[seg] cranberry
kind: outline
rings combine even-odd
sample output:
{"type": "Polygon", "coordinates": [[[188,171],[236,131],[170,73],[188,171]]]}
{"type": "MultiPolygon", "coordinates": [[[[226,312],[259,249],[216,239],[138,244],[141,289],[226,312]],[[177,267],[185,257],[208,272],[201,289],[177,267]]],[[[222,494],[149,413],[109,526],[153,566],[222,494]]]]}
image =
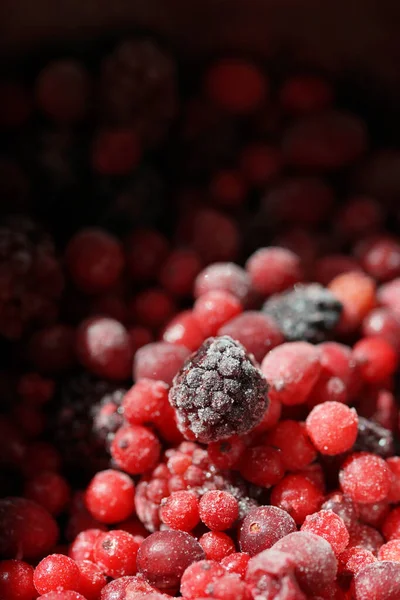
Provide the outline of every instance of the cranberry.
{"type": "Polygon", "coordinates": [[[111,445],[111,453],[114,460],[118,467],[124,470],[131,475],[140,474],[154,467],[158,459],[160,452],[160,444],[158,438],[154,435],[150,429],[139,425],[124,426],[119,429],[116,434],[111,445]]]}
{"type": "Polygon", "coordinates": [[[389,309],[383,308],[376,308],[369,313],[365,318],[362,325],[362,332],[365,338],[377,337],[383,339],[393,346],[393,347],[398,355],[400,351],[400,344],[399,340],[400,332],[400,320],[398,316],[389,309]]]}
{"type": "Polygon", "coordinates": [[[98,537],[95,543],[93,551],[94,562],[99,565],[104,573],[109,576],[115,578],[136,574],[136,559],[139,545],[132,535],[122,530],[113,530],[98,537]]]}
{"type": "Polygon", "coordinates": [[[239,230],[234,220],[222,213],[212,209],[204,208],[198,210],[194,216],[191,236],[190,241],[192,247],[206,264],[213,262],[226,261],[235,260],[239,251],[240,241],[239,230]]]}
{"type": "Polygon", "coordinates": [[[171,384],[174,377],[179,370],[190,353],[188,349],[184,346],[165,342],[155,342],[144,346],[137,351],[134,360],[133,374],[135,380],[146,378],[163,381],[169,385],[171,384]]]}
{"type": "Polygon", "coordinates": [[[52,591],[40,596],[38,600],[88,600],[79,593],[74,591],[66,590],[61,591],[52,591]]]}
{"type": "Polygon", "coordinates": [[[253,556],[264,550],[273,546],[278,540],[292,532],[296,531],[296,524],[292,517],[285,511],[274,506],[261,506],[250,510],[243,521],[239,533],[238,538],[241,551],[246,552],[253,556]]]}
{"type": "Polygon", "coordinates": [[[345,550],[338,558],[338,572],[342,575],[354,575],[368,564],[376,562],[376,557],[368,550],[360,546],[355,546],[345,550]]]}
{"type": "Polygon", "coordinates": [[[72,559],[66,556],[59,554],[52,554],[43,559],[35,568],[33,580],[36,589],[41,595],[51,591],[67,590],[80,591],[80,572],[77,563],[72,559]]]}
{"type": "Polygon", "coordinates": [[[172,589],[178,586],[183,573],[188,566],[204,559],[205,555],[203,550],[198,542],[186,532],[172,531],[162,531],[154,533],[144,540],[139,549],[137,560],[138,572],[151,584],[162,590],[172,589]]]}
{"type": "Polygon", "coordinates": [[[208,446],[208,455],[212,463],[219,468],[225,470],[233,467],[238,463],[245,449],[245,444],[240,436],[235,436],[228,439],[217,442],[211,442],[208,446]]]}
{"type": "Polygon", "coordinates": [[[90,483],[85,494],[85,502],[86,506],[95,519],[101,522],[109,524],[115,523],[122,521],[130,516],[134,510],[134,503],[135,487],[133,482],[129,476],[114,470],[110,469],[96,474],[90,483]]]}
{"type": "Polygon", "coordinates": [[[33,600],[38,596],[33,583],[33,578],[34,570],[32,566],[20,560],[5,560],[0,562],[0,596],[6,600],[33,600]]]}

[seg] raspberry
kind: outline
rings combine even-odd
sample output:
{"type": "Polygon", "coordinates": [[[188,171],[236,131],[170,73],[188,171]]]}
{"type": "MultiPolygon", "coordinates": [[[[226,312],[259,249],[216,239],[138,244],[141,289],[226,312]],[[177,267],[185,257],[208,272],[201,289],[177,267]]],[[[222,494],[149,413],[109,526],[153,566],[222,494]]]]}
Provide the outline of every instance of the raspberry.
{"type": "Polygon", "coordinates": [[[263,305],[263,311],[275,320],[287,341],[293,341],[302,340],[310,342],[322,342],[339,321],[342,309],[342,305],[330,291],[317,284],[312,284],[307,286],[299,286],[294,290],[282,295],[273,296],[263,305]]]}
{"type": "Polygon", "coordinates": [[[120,428],[116,433],[110,448],[111,454],[117,466],[131,475],[140,474],[154,467],[159,457],[160,451],[160,444],[158,438],[153,434],[151,430],[140,425],[129,426],[125,425],[120,428]]]}
{"type": "Polygon", "coordinates": [[[216,335],[219,329],[225,324],[242,312],[242,306],[235,296],[226,292],[220,290],[216,290],[205,293],[196,301],[193,310],[194,315],[200,324],[205,336],[206,337],[216,335]]]}
{"type": "Polygon", "coordinates": [[[295,522],[287,512],[274,506],[261,506],[256,508],[251,509],[243,521],[239,533],[238,538],[241,551],[246,552],[253,556],[273,546],[278,540],[297,530],[295,522]]]}
{"type": "Polygon", "coordinates": [[[283,344],[272,350],[265,356],[261,366],[261,370],[267,381],[270,386],[269,391],[269,396],[288,406],[296,405],[305,402],[318,378],[321,369],[318,350],[313,346],[306,342],[289,342],[283,344]]]}
{"type": "Polygon", "coordinates": [[[0,228],[1,299],[0,304],[0,335],[12,340],[18,339],[26,332],[37,326],[49,324],[56,320],[58,312],[57,304],[63,288],[63,275],[55,251],[52,239],[41,227],[24,215],[5,218],[0,228]]]}
{"type": "Polygon", "coordinates": [[[65,478],[55,473],[43,471],[28,481],[25,486],[24,493],[25,497],[36,502],[48,510],[51,515],[58,516],[65,509],[69,501],[71,492],[70,487],[65,478]]]}
{"type": "Polygon", "coordinates": [[[150,39],[145,38],[122,41],[103,62],[101,70],[101,106],[105,121],[122,125],[130,125],[138,134],[146,146],[153,145],[163,138],[175,116],[177,105],[177,98],[175,64],[168,54],[150,39]]]}
{"type": "Polygon", "coordinates": [[[211,531],[202,535],[199,540],[199,544],[203,549],[208,560],[213,560],[220,562],[225,557],[235,552],[235,546],[233,540],[226,534],[222,532],[211,531]]]}
{"type": "Polygon", "coordinates": [[[308,515],[301,527],[301,531],[305,531],[313,533],[322,537],[330,543],[336,556],[337,556],[343,552],[348,544],[349,540],[349,533],[341,517],[329,510],[321,510],[312,515],[308,515]]]}
{"type": "Polygon", "coordinates": [[[85,503],[87,508],[94,518],[103,523],[116,523],[124,520],[130,516],[134,510],[134,498],[135,488],[131,478],[124,474],[114,470],[110,469],[109,470],[98,472],[94,477],[87,488],[85,494],[85,503]]]}
{"type": "Polygon", "coordinates": [[[362,417],[358,417],[358,433],[356,442],[353,449],[355,451],[372,453],[381,457],[386,458],[394,454],[393,434],[390,431],[376,423],[362,417]]]}
{"type": "Polygon", "coordinates": [[[32,566],[20,560],[9,560],[0,562],[0,596],[6,600],[33,600],[37,597],[37,593],[34,587],[33,580],[33,576],[34,570],[32,566]]]}
{"type": "Polygon", "coordinates": [[[280,103],[286,112],[293,115],[306,114],[319,111],[324,109],[331,105],[333,101],[334,92],[330,83],[322,78],[317,76],[303,74],[290,77],[284,83],[280,90],[279,95],[280,103]]]}
{"type": "Polygon", "coordinates": [[[271,504],[280,508],[288,512],[297,524],[302,524],[307,516],[312,514],[319,510],[322,502],[322,494],[320,489],[308,478],[300,474],[291,474],[284,477],[273,489],[271,495],[271,504]]]}
{"type": "Polygon", "coordinates": [[[335,579],[337,571],[337,562],[331,546],[328,542],[321,537],[312,533],[306,532],[294,532],[284,537],[274,544],[273,550],[278,550],[289,554],[294,561],[296,577],[303,591],[308,594],[313,594],[323,593],[327,586],[333,583],[335,579]]]}
{"type": "Polygon", "coordinates": [[[162,590],[174,589],[178,586],[183,573],[192,563],[197,563],[205,558],[204,552],[197,540],[187,533],[172,530],[170,531],[162,531],[154,533],[144,540],[139,549],[137,560],[138,572],[151,584],[162,590]]]}
{"type": "Polygon", "coordinates": [[[351,449],[356,440],[358,432],[358,419],[357,412],[343,404],[336,402],[325,402],[314,407],[307,418],[306,423],[307,432],[311,439],[316,449],[323,454],[333,456],[344,452],[351,449]],[[332,427],[332,423],[340,423],[340,428],[332,427]]]}
{"type": "Polygon", "coordinates": [[[110,439],[122,423],[122,416],[117,412],[126,391],[116,385],[82,373],[68,378],[60,382],[55,398],[51,405],[50,430],[54,442],[61,453],[66,466],[77,472],[89,473],[106,468],[109,463],[109,457],[107,451],[110,439]]]}
{"type": "Polygon", "coordinates": [[[187,532],[192,531],[200,521],[199,512],[199,503],[196,497],[196,495],[189,491],[177,491],[161,501],[160,516],[162,522],[172,529],[175,529],[187,532]]]}
{"type": "Polygon", "coordinates": [[[355,600],[384,599],[390,600],[400,596],[400,566],[397,562],[385,561],[378,561],[366,566],[355,574],[352,586],[352,594],[355,600]]]}
{"type": "Polygon", "coordinates": [[[302,280],[303,276],[299,259],[295,254],[288,250],[276,247],[270,247],[257,250],[246,262],[246,270],[250,277],[252,285],[257,292],[265,297],[285,290],[302,280]]]}
{"type": "Polygon", "coordinates": [[[386,499],[389,493],[391,484],[391,472],[382,458],[373,454],[365,452],[352,454],[345,462],[339,474],[339,480],[341,487],[345,494],[349,495],[354,501],[362,503],[374,503],[386,499]]]}
{"type": "Polygon", "coordinates": [[[0,499],[0,558],[11,558],[17,555],[27,559],[37,559],[49,552],[56,544],[59,533],[57,523],[47,510],[30,500],[14,497],[0,499]]]}
{"type": "Polygon", "coordinates": [[[374,384],[378,384],[383,382],[395,372],[398,362],[397,355],[393,347],[386,341],[382,338],[371,337],[373,338],[363,338],[356,343],[353,350],[353,355],[358,363],[361,375],[366,382],[374,384]]]}
{"type": "Polygon", "coordinates": [[[173,378],[180,369],[190,353],[188,349],[184,346],[165,342],[155,342],[144,346],[137,351],[134,360],[133,374],[136,381],[142,378],[147,378],[162,381],[171,386],[173,378]]]}
{"type": "Polygon", "coordinates": [[[219,290],[228,292],[237,297],[239,301],[245,305],[249,298],[251,291],[251,284],[249,276],[245,270],[234,263],[215,263],[208,266],[200,272],[195,281],[194,296],[198,298],[207,292],[219,290]]]}
{"type": "Polygon", "coordinates": [[[43,559],[35,568],[33,580],[36,589],[41,595],[51,591],[71,590],[76,591],[80,591],[80,574],[78,565],[73,559],[59,554],[52,554],[43,559]]]}
{"type": "Polygon", "coordinates": [[[365,124],[356,116],[348,113],[332,110],[304,117],[290,125],[284,133],[282,143],[282,149],[284,157],[289,163],[297,167],[325,171],[335,170],[353,163],[365,153],[368,144],[365,124]]]}
{"type": "Polygon", "coordinates": [[[268,83],[262,71],[255,65],[249,62],[242,60],[225,58],[213,64],[206,73],[204,85],[206,93],[215,104],[228,112],[239,115],[252,113],[262,104],[268,93],[268,83]]]}
{"type": "Polygon", "coordinates": [[[218,331],[218,335],[226,335],[239,342],[244,346],[248,353],[253,355],[258,362],[261,362],[265,355],[273,348],[283,343],[284,339],[280,330],[273,319],[257,311],[245,311],[245,312],[233,318],[223,325],[218,331]]]}
{"type": "Polygon", "coordinates": [[[281,457],[285,468],[292,471],[301,469],[306,467],[314,461],[316,457],[316,452],[308,437],[304,424],[295,421],[287,420],[282,420],[269,432],[266,438],[266,443],[275,448],[278,448],[281,452],[281,457]]]}
{"type": "Polygon", "coordinates": [[[201,521],[212,531],[223,531],[231,528],[237,519],[239,514],[238,503],[234,496],[227,492],[214,490],[216,491],[207,491],[202,497],[199,504],[199,513],[201,521]]]}
{"type": "Polygon", "coordinates": [[[180,431],[204,442],[216,441],[249,431],[260,421],[268,405],[267,386],[264,380],[241,345],[227,336],[216,338],[209,338],[195,354],[189,358],[175,378],[169,396],[171,404],[176,408],[180,431]]]}
{"type": "Polygon", "coordinates": [[[119,241],[103,229],[95,228],[81,230],[70,239],[66,249],[65,256],[67,267],[71,278],[79,290],[89,294],[103,292],[113,287],[121,275],[124,265],[124,259],[119,241]]]}

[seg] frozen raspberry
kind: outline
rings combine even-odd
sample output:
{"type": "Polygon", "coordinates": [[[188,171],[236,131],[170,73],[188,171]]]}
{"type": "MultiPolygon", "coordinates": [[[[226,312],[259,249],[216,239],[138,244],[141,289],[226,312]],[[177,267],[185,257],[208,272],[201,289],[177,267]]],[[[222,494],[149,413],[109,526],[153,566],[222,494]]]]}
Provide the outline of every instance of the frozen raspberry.
{"type": "Polygon", "coordinates": [[[185,346],[164,342],[156,342],[145,345],[136,352],[134,359],[133,375],[135,380],[145,378],[162,381],[171,386],[173,378],[181,368],[185,360],[189,356],[190,352],[185,346]]]}
{"type": "Polygon", "coordinates": [[[195,281],[194,295],[197,298],[208,292],[218,290],[229,292],[245,305],[249,298],[251,293],[251,286],[250,277],[244,269],[234,263],[215,263],[208,266],[200,272],[195,281]]]}
{"type": "Polygon", "coordinates": [[[164,137],[175,115],[177,106],[177,98],[175,66],[170,56],[150,39],[143,38],[123,41],[114,50],[103,62],[101,73],[101,103],[103,116],[105,121],[120,125],[129,125],[138,133],[145,145],[152,145],[164,137]]]}
{"type": "Polygon", "coordinates": [[[356,573],[352,585],[352,597],[356,600],[396,600],[400,595],[400,565],[398,562],[386,561],[378,561],[368,565],[363,569],[356,573]]]}
{"type": "Polygon", "coordinates": [[[50,434],[56,446],[61,452],[65,465],[74,471],[89,474],[105,468],[109,465],[108,447],[113,435],[121,425],[123,420],[121,415],[118,411],[125,393],[124,389],[113,384],[82,373],[68,378],[60,382],[54,400],[50,406],[50,434]]]}
{"type": "Polygon", "coordinates": [[[212,442],[249,431],[260,421],[268,406],[267,385],[261,374],[256,368],[242,346],[227,336],[216,338],[209,338],[196,353],[189,358],[175,378],[170,393],[170,402],[177,411],[179,427],[183,433],[202,442],[212,442]]]}
{"type": "Polygon", "coordinates": [[[330,291],[317,284],[312,284],[307,286],[297,286],[294,290],[282,295],[273,296],[263,305],[263,311],[274,319],[288,341],[294,341],[301,340],[311,342],[322,342],[339,321],[342,308],[341,304],[330,291]]]}
{"type": "Polygon", "coordinates": [[[307,532],[294,532],[284,537],[274,544],[273,549],[288,553],[295,562],[295,571],[298,582],[305,593],[309,594],[313,594],[323,593],[327,586],[333,583],[335,579],[337,571],[337,562],[334,553],[330,544],[320,536],[307,532]]]}
{"type": "Polygon", "coordinates": [[[356,441],[353,450],[359,452],[369,452],[384,458],[391,456],[395,453],[393,435],[391,431],[370,420],[366,419],[363,417],[358,417],[358,432],[356,441]]]}
{"type": "Polygon", "coordinates": [[[137,559],[137,564],[138,572],[151,584],[162,590],[166,590],[177,587],[186,568],[190,565],[205,558],[204,552],[197,540],[187,533],[172,530],[170,531],[162,531],[154,533],[144,540],[139,549],[137,559]]]}
{"type": "Polygon", "coordinates": [[[58,312],[57,304],[63,288],[63,276],[60,264],[57,259],[52,238],[34,222],[24,216],[13,216],[3,220],[0,230],[0,268],[1,274],[0,297],[0,335],[10,339],[18,339],[27,331],[37,326],[49,324],[56,320],[58,312]]]}
{"type": "Polygon", "coordinates": [[[296,523],[286,511],[274,506],[261,506],[256,508],[251,509],[243,521],[238,536],[239,544],[242,552],[246,552],[253,556],[273,546],[278,540],[295,531],[296,531],[296,523]]]}

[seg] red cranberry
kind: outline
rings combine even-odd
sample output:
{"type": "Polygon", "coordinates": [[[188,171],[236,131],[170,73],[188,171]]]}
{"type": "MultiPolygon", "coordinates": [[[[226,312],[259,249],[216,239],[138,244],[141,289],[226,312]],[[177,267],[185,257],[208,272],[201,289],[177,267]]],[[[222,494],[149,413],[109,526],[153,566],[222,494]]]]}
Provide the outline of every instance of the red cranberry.
{"type": "Polygon", "coordinates": [[[296,524],[292,517],[285,511],[273,506],[263,506],[251,509],[244,519],[239,531],[238,538],[241,551],[249,554],[253,556],[268,548],[272,547],[278,540],[292,532],[296,531],[296,524]]]}

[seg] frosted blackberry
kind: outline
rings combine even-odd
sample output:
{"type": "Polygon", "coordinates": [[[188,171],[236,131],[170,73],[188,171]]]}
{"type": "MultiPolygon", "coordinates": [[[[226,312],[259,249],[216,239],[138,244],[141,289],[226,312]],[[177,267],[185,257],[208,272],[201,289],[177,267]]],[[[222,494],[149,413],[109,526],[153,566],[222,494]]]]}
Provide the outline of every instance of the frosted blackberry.
{"type": "Polygon", "coordinates": [[[327,339],[327,335],[336,325],[341,317],[342,305],[329,290],[318,284],[299,285],[287,293],[274,295],[266,301],[262,310],[276,321],[287,341],[305,341],[317,343],[327,339]]]}
{"type": "Polygon", "coordinates": [[[15,216],[5,219],[0,227],[0,335],[10,339],[19,339],[22,335],[36,326],[53,322],[58,316],[57,302],[63,289],[63,276],[60,264],[56,257],[54,245],[52,239],[42,228],[29,218],[24,216],[15,216]]]}
{"type": "Polygon", "coordinates": [[[100,85],[102,115],[105,121],[115,125],[132,126],[145,145],[152,145],[160,140],[166,132],[176,113],[177,105],[176,70],[174,62],[166,52],[149,39],[136,39],[125,41],[118,45],[110,56],[103,60],[100,85]]]}
{"type": "Polygon", "coordinates": [[[169,396],[170,402],[177,412],[179,428],[186,437],[206,443],[226,438],[236,434],[242,434],[248,432],[260,422],[268,406],[267,383],[241,344],[226,336],[207,339],[196,353],[188,358],[181,370],[175,377],[169,396]]]}
{"type": "Polygon", "coordinates": [[[374,422],[362,417],[358,417],[358,433],[356,442],[352,450],[358,452],[370,452],[385,458],[393,456],[395,452],[393,436],[391,431],[374,422]]]}
{"type": "Polygon", "coordinates": [[[61,382],[55,396],[49,420],[51,434],[55,443],[62,455],[66,467],[87,474],[106,468],[109,464],[110,458],[107,451],[113,435],[122,424],[123,418],[118,410],[126,390],[83,373],[71,377],[61,382]]]}

